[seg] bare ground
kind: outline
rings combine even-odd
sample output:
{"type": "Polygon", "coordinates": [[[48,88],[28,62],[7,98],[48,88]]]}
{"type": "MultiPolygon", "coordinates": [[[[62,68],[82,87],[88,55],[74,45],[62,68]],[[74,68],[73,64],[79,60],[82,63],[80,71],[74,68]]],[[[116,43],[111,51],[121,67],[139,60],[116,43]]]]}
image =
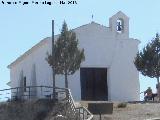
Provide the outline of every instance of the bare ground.
{"type": "MultiPolygon", "coordinates": [[[[113,114],[109,115],[104,115],[102,116],[102,120],[152,120],[150,119],[160,120],[160,103],[139,103],[135,104],[127,104],[127,107],[125,108],[118,108],[116,104],[114,104],[113,114]]],[[[95,117],[94,115],[94,120],[99,120],[99,116],[97,114],[95,117]]]]}

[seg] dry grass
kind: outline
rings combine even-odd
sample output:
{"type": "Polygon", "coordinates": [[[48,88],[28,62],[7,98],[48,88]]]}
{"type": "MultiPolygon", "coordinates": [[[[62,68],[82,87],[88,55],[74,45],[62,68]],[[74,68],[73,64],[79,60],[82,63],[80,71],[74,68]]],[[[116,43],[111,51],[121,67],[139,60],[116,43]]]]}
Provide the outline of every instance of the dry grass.
{"type": "MultiPolygon", "coordinates": [[[[70,115],[68,108],[69,108],[68,105],[69,105],[67,101],[60,102],[55,102],[51,100],[46,100],[42,99],[42,100],[23,101],[10,102],[2,103],[0,105],[0,120],[57,120],[57,117],[59,115],[63,117],[64,115],[65,120],[74,120],[73,117],[75,116],[70,115]]],[[[63,120],[62,118],[61,120],[63,120]]],[[[59,117],[58,119],[59,120],[59,117]]]]}
{"type": "Polygon", "coordinates": [[[53,105],[54,107],[54,103],[53,101],[45,100],[37,100],[39,101],[35,100],[37,101],[29,101],[25,102],[21,101],[12,102],[0,104],[0,120],[44,120],[44,119],[47,115],[50,110],[51,112],[53,105]]]}

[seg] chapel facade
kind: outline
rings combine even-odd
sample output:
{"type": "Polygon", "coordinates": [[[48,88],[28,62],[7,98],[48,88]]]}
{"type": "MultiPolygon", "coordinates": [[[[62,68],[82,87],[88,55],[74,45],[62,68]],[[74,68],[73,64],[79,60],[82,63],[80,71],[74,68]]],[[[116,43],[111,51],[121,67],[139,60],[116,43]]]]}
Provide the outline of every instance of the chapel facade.
{"type": "MultiPolygon", "coordinates": [[[[132,101],[139,100],[140,87],[139,82],[139,75],[137,70],[134,64],[134,60],[138,51],[138,45],[140,42],[139,40],[129,37],[129,17],[124,14],[124,13],[120,11],[109,18],[109,27],[104,26],[92,21],[91,23],[83,25],[72,30],[76,33],[76,35],[79,41],[79,48],[84,48],[85,57],[85,61],[81,65],[80,69],[76,71],[73,75],[68,76],[69,83],[69,87],[75,100],[79,100],[102,101],[102,100],[109,101],[132,101]]],[[[51,37],[47,37],[34,46],[19,57],[8,66],[10,70],[10,86],[13,87],[36,86],[41,86],[43,85],[48,86],[52,86],[52,70],[45,58],[47,57],[47,52],[52,54],[52,41],[51,37]]],[[[56,87],[64,87],[64,76],[60,75],[56,75],[56,87]]],[[[39,90],[36,90],[36,96],[41,98],[41,94],[39,90]]],[[[55,35],[55,40],[57,39],[59,35],[55,35]]],[[[25,94],[25,91],[22,92],[25,94]]]]}

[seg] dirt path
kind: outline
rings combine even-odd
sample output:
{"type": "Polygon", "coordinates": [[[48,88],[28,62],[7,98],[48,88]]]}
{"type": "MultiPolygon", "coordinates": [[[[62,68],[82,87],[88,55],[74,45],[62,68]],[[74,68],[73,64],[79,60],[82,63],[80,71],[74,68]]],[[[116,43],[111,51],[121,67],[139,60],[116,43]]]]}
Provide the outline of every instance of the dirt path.
{"type": "MultiPolygon", "coordinates": [[[[104,115],[102,116],[102,120],[147,120],[155,118],[160,118],[160,103],[146,103],[142,104],[138,103],[139,104],[127,104],[127,107],[125,108],[117,108],[115,104],[114,106],[113,113],[112,115],[104,115]]],[[[99,120],[99,116],[94,116],[94,120],[99,120]]],[[[156,120],[160,120],[160,119],[156,119],[156,120]]]]}

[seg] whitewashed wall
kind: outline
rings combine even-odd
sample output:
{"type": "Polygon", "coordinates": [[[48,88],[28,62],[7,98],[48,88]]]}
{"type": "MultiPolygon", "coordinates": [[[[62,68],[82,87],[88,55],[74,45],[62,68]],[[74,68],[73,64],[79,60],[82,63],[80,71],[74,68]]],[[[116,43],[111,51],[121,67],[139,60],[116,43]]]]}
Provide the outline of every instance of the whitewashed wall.
{"type": "MultiPolygon", "coordinates": [[[[20,74],[22,70],[23,72],[23,76],[26,76],[27,86],[28,86],[32,85],[32,81],[31,83],[32,77],[32,73],[33,65],[35,64],[36,75],[37,85],[37,86],[46,85],[52,85],[52,71],[47,62],[45,59],[47,55],[47,51],[51,51],[49,41],[50,43],[50,38],[45,38],[47,39],[43,40],[43,44],[38,46],[39,47],[34,48],[34,49],[31,54],[25,56],[24,59],[19,62],[11,67],[10,73],[11,83],[11,87],[16,87],[20,86],[20,74]]],[[[37,94],[40,94],[40,90],[39,93],[37,94]]]]}

